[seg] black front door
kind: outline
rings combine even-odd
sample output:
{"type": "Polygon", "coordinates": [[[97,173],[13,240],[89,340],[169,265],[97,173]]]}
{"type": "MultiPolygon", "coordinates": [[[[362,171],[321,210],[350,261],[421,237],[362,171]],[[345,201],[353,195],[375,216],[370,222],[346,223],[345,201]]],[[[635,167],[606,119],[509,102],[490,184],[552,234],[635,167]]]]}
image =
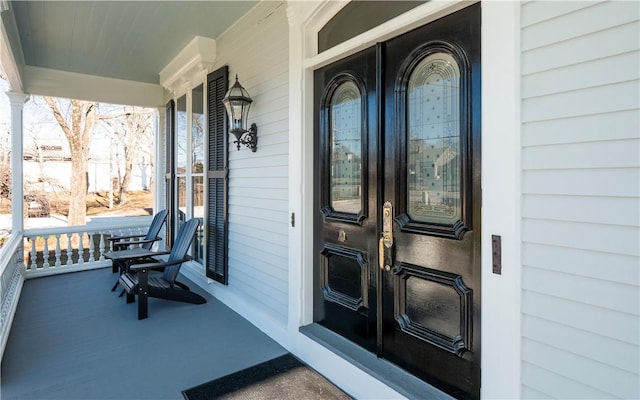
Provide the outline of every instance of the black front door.
{"type": "Polygon", "coordinates": [[[385,248],[386,258],[381,284],[383,300],[383,357],[458,397],[479,397],[480,367],[480,73],[480,5],[475,5],[390,41],[385,44],[385,165],[395,166],[385,169],[383,197],[393,216],[392,245],[385,248]]]}
{"type": "Polygon", "coordinates": [[[377,270],[371,267],[372,260],[369,256],[376,246],[370,238],[375,236],[377,229],[376,216],[378,212],[378,157],[374,149],[378,147],[377,142],[376,50],[372,48],[323,68],[315,74],[316,118],[316,156],[316,227],[315,244],[320,256],[317,260],[316,271],[316,299],[314,303],[314,319],[330,329],[372,351],[376,348],[377,333],[376,329],[377,313],[376,300],[377,270]]]}
{"type": "Polygon", "coordinates": [[[480,385],[480,27],[480,6],[476,4],[370,49],[318,70],[315,75],[317,156],[316,281],[315,321],[405,369],[414,375],[459,398],[478,398],[480,385]]]}

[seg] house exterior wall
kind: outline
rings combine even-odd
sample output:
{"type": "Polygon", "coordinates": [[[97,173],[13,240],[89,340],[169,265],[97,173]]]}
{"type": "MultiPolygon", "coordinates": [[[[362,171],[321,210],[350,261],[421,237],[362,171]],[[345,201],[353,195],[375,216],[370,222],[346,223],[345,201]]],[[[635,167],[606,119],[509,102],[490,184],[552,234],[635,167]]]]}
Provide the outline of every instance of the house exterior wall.
{"type": "MultiPolygon", "coordinates": [[[[231,86],[237,73],[240,82],[253,99],[249,115],[249,123],[256,123],[258,128],[258,145],[255,153],[243,146],[238,152],[232,134],[229,140],[229,241],[228,248],[229,286],[212,283],[203,285],[210,292],[277,339],[284,340],[288,314],[288,259],[287,254],[289,217],[288,206],[288,92],[288,27],[285,2],[261,2],[216,40],[217,56],[211,71],[228,64],[231,86]]],[[[189,275],[192,279],[203,280],[202,271],[189,275]]]]}
{"type": "Polygon", "coordinates": [[[640,398],[640,327],[639,267],[640,263],[640,125],[640,2],[606,1],[602,2],[528,2],[521,5],[522,122],[522,397],[527,398],[640,398]]]}

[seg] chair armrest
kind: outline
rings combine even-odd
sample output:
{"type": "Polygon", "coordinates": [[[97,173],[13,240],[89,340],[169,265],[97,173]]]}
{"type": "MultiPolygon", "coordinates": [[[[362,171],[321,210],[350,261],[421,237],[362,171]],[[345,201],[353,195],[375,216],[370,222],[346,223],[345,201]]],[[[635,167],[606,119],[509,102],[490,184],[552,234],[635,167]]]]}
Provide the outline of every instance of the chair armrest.
{"type": "Polygon", "coordinates": [[[137,271],[147,269],[153,270],[162,268],[183,263],[184,262],[189,261],[192,257],[186,257],[182,259],[163,262],[152,263],[138,264],[131,265],[129,268],[132,271],[137,271]]]}
{"type": "Polygon", "coordinates": [[[152,252],[152,254],[148,254],[144,255],[130,257],[128,258],[135,259],[141,259],[154,257],[158,256],[167,255],[171,253],[168,251],[162,251],[160,252],[152,252]]]}
{"type": "Polygon", "coordinates": [[[160,240],[162,238],[156,238],[154,239],[136,240],[130,241],[126,241],[114,243],[113,245],[119,246],[128,245],[138,245],[148,243],[152,243],[160,240]]]}
{"type": "Polygon", "coordinates": [[[140,254],[133,253],[132,255],[128,248],[127,250],[123,250],[111,252],[104,253],[104,257],[114,260],[122,261],[131,260],[141,259],[170,254],[171,253],[167,251],[155,252],[147,251],[140,254]]]}
{"type": "Polygon", "coordinates": [[[112,242],[111,244],[111,248],[115,251],[123,250],[128,248],[132,246],[137,246],[141,247],[143,245],[147,243],[153,243],[160,240],[162,238],[154,238],[156,239],[137,240],[112,242]]]}
{"type": "Polygon", "coordinates": [[[146,234],[139,234],[137,235],[120,236],[116,236],[108,237],[107,240],[112,241],[119,241],[125,239],[137,238],[146,236],[146,234]]]}

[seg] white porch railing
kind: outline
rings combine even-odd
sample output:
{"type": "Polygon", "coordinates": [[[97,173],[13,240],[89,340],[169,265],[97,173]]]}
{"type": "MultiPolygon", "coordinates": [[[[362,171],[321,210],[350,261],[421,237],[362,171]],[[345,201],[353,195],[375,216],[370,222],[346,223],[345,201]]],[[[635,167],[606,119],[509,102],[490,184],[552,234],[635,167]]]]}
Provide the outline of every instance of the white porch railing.
{"type": "Polygon", "coordinates": [[[82,226],[62,227],[26,230],[23,234],[12,234],[0,251],[0,359],[4,351],[24,280],[49,275],[107,267],[111,266],[111,261],[104,258],[105,252],[110,251],[108,237],[113,235],[124,236],[146,233],[151,220],[150,218],[134,218],[130,220],[118,218],[116,223],[104,222],[90,224],[82,226]]]}
{"type": "Polygon", "coordinates": [[[104,253],[110,251],[108,237],[115,235],[122,236],[146,233],[151,219],[133,224],[113,224],[105,223],[76,226],[26,230],[23,235],[24,239],[24,254],[25,278],[30,278],[62,273],[93,269],[111,266],[111,261],[104,258],[104,253]]]}
{"type": "Polygon", "coordinates": [[[3,353],[5,348],[14,314],[18,303],[19,297],[24,279],[23,275],[22,252],[23,254],[22,240],[22,236],[18,234],[11,235],[0,251],[0,298],[1,302],[0,315],[0,358],[3,353]]]}

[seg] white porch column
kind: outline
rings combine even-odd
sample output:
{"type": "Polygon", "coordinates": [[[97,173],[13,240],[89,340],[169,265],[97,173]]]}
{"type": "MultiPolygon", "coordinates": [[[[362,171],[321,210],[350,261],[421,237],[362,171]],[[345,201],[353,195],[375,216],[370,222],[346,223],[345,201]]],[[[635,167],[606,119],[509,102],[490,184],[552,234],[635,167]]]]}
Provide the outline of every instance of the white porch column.
{"type": "Polygon", "coordinates": [[[28,100],[28,95],[23,93],[8,92],[7,95],[9,99],[11,108],[11,175],[12,179],[11,183],[12,193],[12,234],[24,231],[23,200],[23,160],[22,156],[23,152],[23,110],[25,102],[28,100]]]}

